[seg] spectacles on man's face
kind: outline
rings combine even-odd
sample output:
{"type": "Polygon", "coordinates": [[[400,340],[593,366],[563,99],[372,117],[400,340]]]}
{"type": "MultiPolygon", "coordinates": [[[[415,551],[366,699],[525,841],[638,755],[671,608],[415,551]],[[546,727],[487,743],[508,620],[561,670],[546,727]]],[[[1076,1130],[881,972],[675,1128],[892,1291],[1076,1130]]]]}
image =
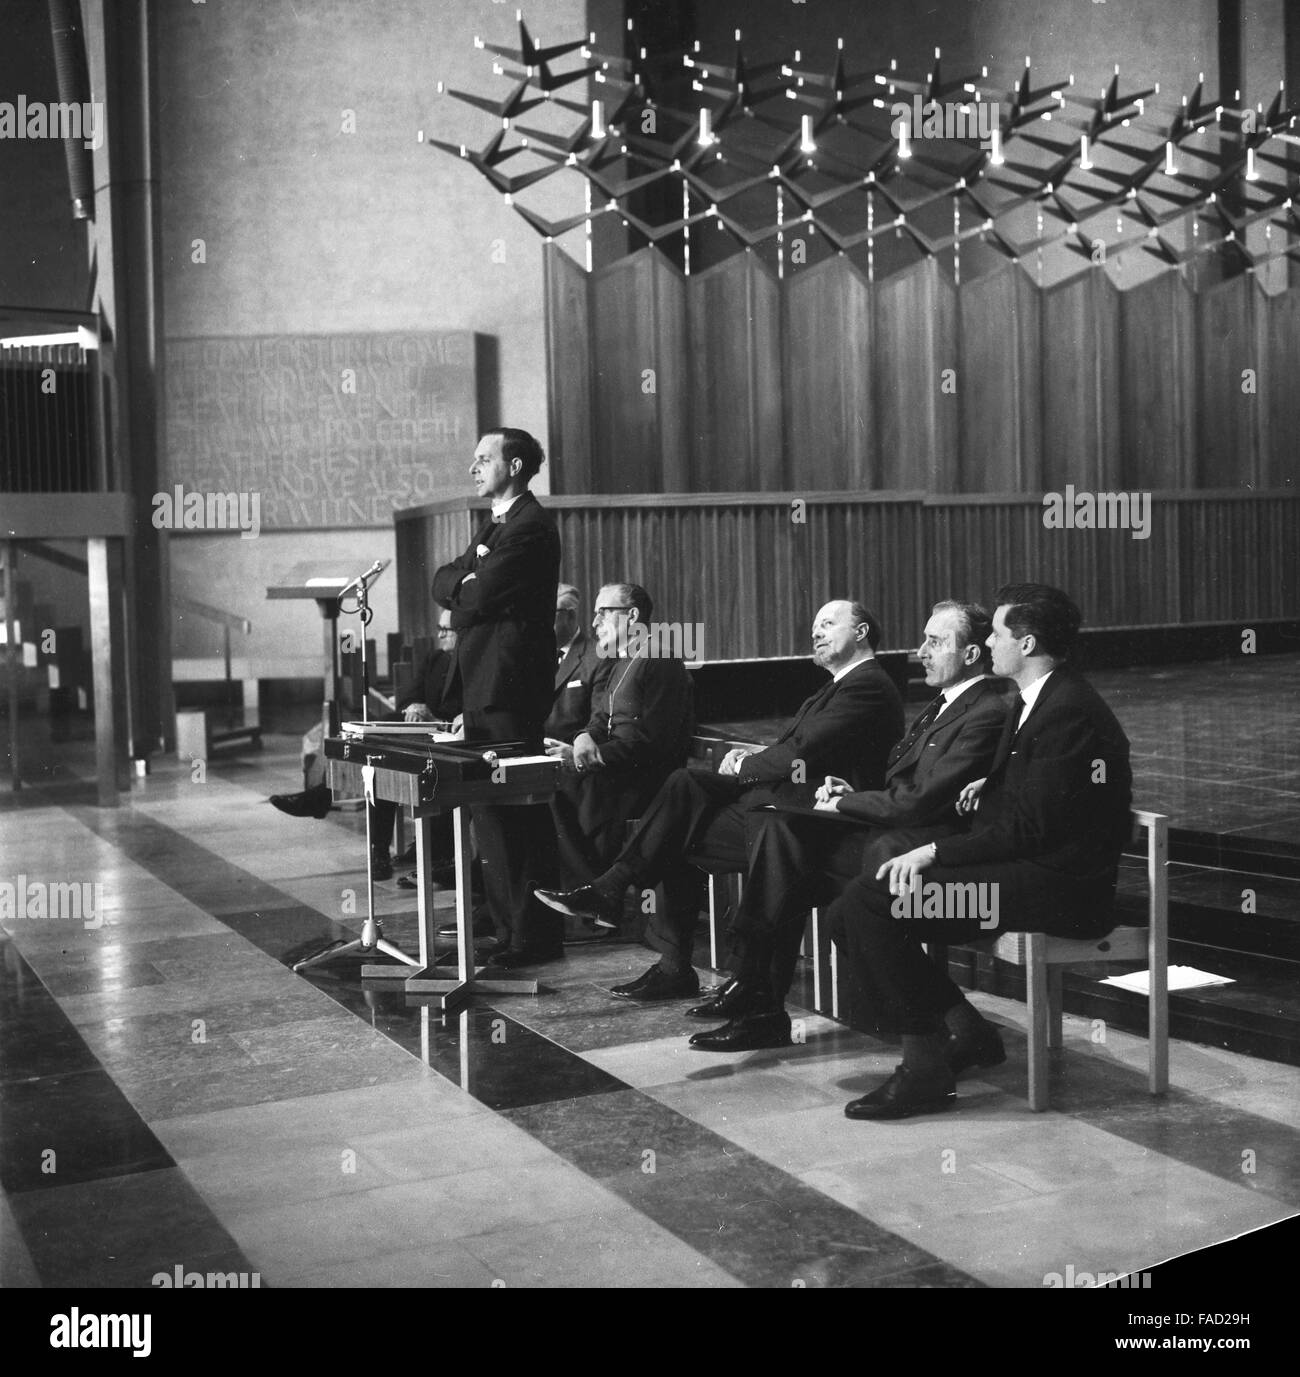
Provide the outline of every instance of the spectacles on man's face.
{"type": "Polygon", "coordinates": [[[621,611],[628,611],[632,610],[630,605],[616,605],[614,606],[596,607],[594,613],[595,619],[600,619],[621,611]]]}

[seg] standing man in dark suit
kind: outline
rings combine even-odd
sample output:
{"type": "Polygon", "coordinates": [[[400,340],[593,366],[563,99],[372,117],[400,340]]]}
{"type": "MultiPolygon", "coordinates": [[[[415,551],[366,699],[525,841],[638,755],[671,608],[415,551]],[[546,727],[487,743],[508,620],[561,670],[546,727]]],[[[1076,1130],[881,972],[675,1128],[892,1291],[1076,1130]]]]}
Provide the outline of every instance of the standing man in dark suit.
{"type": "Polygon", "coordinates": [[[629,651],[629,628],[649,626],[654,604],[645,589],[633,583],[616,583],[604,585],[598,592],[594,622],[600,666],[587,722],[570,747],[552,748],[566,760],[566,775],[551,803],[562,867],[578,886],[589,882],[613,862],[624,845],[627,820],[639,817],[672,771],[685,764],[693,728],[693,686],[684,664],[678,658],[662,658],[629,651]]]}
{"type": "MultiPolygon", "coordinates": [[[[435,572],[432,596],[451,612],[458,639],[452,684],[460,688],[466,741],[519,741],[540,752],[544,725],[552,704],[555,661],[554,614],[561,546],[554,520],[527,488],[545,459],[540,444],[526,431],[502,427],[482,435],[469,471],[478,497],[491,502],[491,515],[464,554],[435,572]]],[[[484,885],[501,946],[492,963],[508,968],[562,957],[562,924],[532,897],[551,851],[549,808],[545,805],[483,806],[471,809],[484,869],[484,885]]]]}
{"type": "Polygon", "coordinates": [[[556,743],[570,745],[589,720],[594,679],[601,662],[595,640],[587,634],[582,624],[580,592],[575,586],[561,583],[557,589],[555,617],[556,664],[552,707],[544,727],[548,749],[556,743]]]}
{"type": "Polygon", "coordinates": [[[1110,708],[1085,680],[1065,666],[1081,621],[1080,611],[1060,589],[1029,583],[1000,588],[989,642],[994,672],[1015,680],[1018,688],[988,778],[962,790],[962,803],[979,811],[969,832],[916,846],[906,833],[880,839],[892,858],[850,885],[830,909],[831,932],[873,1000],[890,1010],[903,1044],[903,1062],[885,1085],[846,1106],[848,1118],[899,1119],[916,1113],[950,1108],[955,1101],[955,1075],[970,1065],[987,1063],[1001,1047],[996,1029],[978,1015],[949,977],[921,950],[923,941],[951,943],[1025,930],[1079,938],[1103,936],[1114,927],[1113,902],[1119,857],[1130,836],[1131,773],[1128,740],[1110,708]]]}
{"type": "Polygon", "coordinates": [[[590,884],[569,892],[542,891],[539,898],[560,912],[614,926],[621,916],[624,890],[631,884],[642,890],[663,882],[665,903],[649,922],[645,939],[662,954],[660,962],[637,979],[612,991],[618,997],[645,1001],[689,996],[699,991],[698,978],[692,965],[693,935],[701,904],[703,877],[686,856],[697,843],[735,855],[736,869],[747,869],[746,812],[780,800],[811,803],[819,780],[834,770],[843,771],[856,790],[883,786],[887,753],[903,732],[903,709],[899,692],[874,657],[881,631],[873,615],[859,602],[836,600],[819,609],[812,628],[813,659],[833,677],[804,704],[775,744],[763,750],[734,749],[721,760],[717,775],[677,769],[651,803],[615,864],[590,884]]]}
{"type": "Polygon", "coordinates": [[[945,601],[935,604],[918,651],[928,687],[940,691],[890,753],[883,789],[854,791],[847,780],[830,776],[818,790],[815,809],[782,805],[748,813],[752,866],[732,932],[735,974],[710,1001],[687,1011],[690,1017],[730,1019],[723,1027],[694,1035],[690,1045],[703,1050],[728,1051],[790,1045],[790,1020],[784,1009],[809,908],[829,903],[861,872],[865,847],[884,830],[903,827],[919,829],[919,839],[937,839],[963,828],[955,807],[961,787],[988,774],[1008,710],[1006,681],[988,677],[990,616],[979,604],[945,601]]]}

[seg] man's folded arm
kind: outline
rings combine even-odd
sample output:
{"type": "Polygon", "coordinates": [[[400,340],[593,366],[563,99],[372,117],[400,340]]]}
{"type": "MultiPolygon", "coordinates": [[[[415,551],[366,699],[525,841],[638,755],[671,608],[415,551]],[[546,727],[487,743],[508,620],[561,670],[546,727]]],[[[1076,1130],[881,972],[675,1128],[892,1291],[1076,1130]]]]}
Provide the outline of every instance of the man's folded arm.
{"type": "Polygon", "coordinates": [[[496,620],[510,613],[524,588],[535,578],[537,557],[558,540],[553,529],[539,523],[529,523],[513,531],[508,528],[498,539],[489,555],[478,561],[475,568],[463,567],[465,556],[439,570],[434,581],[434,597],[470,622],[496,620]],[[474,579],[464,577],[472,571],[474,579]]]}

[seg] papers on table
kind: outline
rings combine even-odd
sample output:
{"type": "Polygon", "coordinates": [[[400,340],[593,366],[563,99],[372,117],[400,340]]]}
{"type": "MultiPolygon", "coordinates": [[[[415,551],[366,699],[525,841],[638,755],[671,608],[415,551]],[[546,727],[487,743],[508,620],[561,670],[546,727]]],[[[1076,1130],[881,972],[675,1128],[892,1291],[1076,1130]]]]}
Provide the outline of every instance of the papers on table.
{"type": "Polygon", "coordinates": [[[446,731],[435,730],[430,723],[348,721],[341,724],[341,730],[344,735],[366,738],[372,736],[407,737],[439,743],[448,743],[462,740],[457,734],[446,731]]]}
{"type": "MultiPolygon", "coordinates": [[[[1232,983],[1236,983],[1230,978],[1200,971],[1188,966],[1169,966],[1168,971],[1168,988],[1170,992],[1232,983]]],[[[1124,975],[1113,976],[1099,982],[1141,994],[1150,994],[1150,971],[1144,970],[1124,975]]]]}

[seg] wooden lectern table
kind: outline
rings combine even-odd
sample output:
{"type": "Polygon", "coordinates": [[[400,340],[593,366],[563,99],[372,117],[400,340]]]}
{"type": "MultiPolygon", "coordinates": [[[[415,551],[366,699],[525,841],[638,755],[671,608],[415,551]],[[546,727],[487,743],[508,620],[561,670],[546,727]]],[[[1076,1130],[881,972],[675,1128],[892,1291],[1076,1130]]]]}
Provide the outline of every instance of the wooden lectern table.
{"type": "Polygon", "coordinates": [[[536,994],[537,980],[493,978],[474,964],[470,885],[471,859],[467,807],[476,804],[532,804],[548,801],[554,793],[562,762],[553,757],[506,754],[510,747],[490,743],[454,744],[408,734],[385,736],[383,723],[369,725],[364,736],[327,737],[324,746],[330,788],[351,798],[363,793],[409,807],[416,821],[419,940],[418,959],[396,953],[401,965],[363,965],[362,980],[399,981],[408,993],[434,996],[438,1007],[450,1011],[462,1006],[473,993],[536,994]],[[456,874],[457,962],[455,977],[436,964],[433,886],[429,874],[432,857],[433,817],[452,809],[456,874]]]}

